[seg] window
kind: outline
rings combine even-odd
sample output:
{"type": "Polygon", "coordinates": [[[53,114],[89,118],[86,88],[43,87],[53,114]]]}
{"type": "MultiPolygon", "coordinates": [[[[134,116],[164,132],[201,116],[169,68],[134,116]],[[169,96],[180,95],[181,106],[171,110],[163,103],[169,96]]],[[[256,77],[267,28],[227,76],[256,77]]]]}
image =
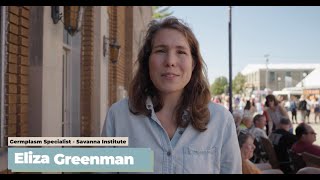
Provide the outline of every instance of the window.
{"type": "Polygon", "coordinates": [[[291,72],[286,72],[286,77],[291,77],[291,72]]]}
{"type": "Polygon", "coordinates": [[[275,72],[270,72],[269,75],[269,82],[271,82],[275,81],[275,72]]]}
{"type": "Polygon", "coordinates": [[[64,44],[63,48],[62,71],[62,135],[63,137],[67,137],[71,135],[71,131],[70,102],[70,73],[69,71],[70,67],[69,62],[70,64],[71,41],[71,37],[64,28],[63,39],[64,44]]]}
{"type": "Polygon", "coordinates": [[[81,56],[80,52],[81,46],[81,33],[78,33],[71,37],[64,29],[63,43],[62,70],[62,123],[62,136],[67,137],[80,136],[80,80],[81,74],[80,75],[81,60],[80,62],[81,56]]]}
{"type": "Polygon", "coordinates": [[[63,32],[63,42],[65,45],[69,45],[70,47],[71,43],[71,37],[69,33],[64,29],[63,32]]]}

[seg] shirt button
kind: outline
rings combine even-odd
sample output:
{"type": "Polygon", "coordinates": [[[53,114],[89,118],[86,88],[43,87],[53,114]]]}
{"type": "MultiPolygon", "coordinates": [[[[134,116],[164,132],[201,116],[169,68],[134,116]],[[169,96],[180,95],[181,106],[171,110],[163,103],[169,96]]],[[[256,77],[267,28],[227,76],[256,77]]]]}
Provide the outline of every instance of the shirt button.
{"type": "Polygon", "coordinates": [[[169,156],[171,156],[171,151],[168,151],[167,154],[169,156]]]}
{"type": "Polygon", "coordinates": [[[179,130],[179,134],[182,135],[183,133],[182,129],[180,132],[179,130]]]}

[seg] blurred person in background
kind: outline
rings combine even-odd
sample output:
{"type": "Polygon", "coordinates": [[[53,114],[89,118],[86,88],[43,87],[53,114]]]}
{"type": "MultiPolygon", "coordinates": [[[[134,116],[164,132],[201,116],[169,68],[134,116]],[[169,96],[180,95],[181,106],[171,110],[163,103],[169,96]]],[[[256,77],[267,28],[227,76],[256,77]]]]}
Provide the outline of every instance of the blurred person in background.
{"type": "Polygon", "coordinates": [[[297,153],[301,153],[305,152],[318,156],[320,156],[320,146],[312,144],[316,141],[316,136],[317,134],[311,126],[305,123],[300,123],[295,130],[296,134],[298,140],[292,147],[293,152],[297,153]]]}
{"type": "Polygon", "coordinates": [[[253,120],[251,115],[249,114],[243,114],[241,122],[239,126],[239,131],[247,131],[248,129],[249,128],[253,126],[253,120]]]}
{"type": "Polygon", "coordinates": [[[292,120],[292,123],[298,123],[297,118],[297,107],[296,98],[295,96],[291,96],[290,99],[290,105],[289,109],[291,112],[292,118],[291,116],[292,120]]]}
{"type": "Polygon", "coordinates": [[[241,133],[241,131],[238,137],[238,139],[241,153],[242,165],[242,173],[245,174],[262,174],[262,171],[253,163],[250,160],[253,156],[254,149],[256,148],[254,144],[254,139],[255,139],[253,135],[249,133],[241,133]]]}
{"type": "Polygon", "coordinates": [[[255,148],[256,148],[254,144],[254,136],[251,134],[247,132],[248,133],[240,133],[238,137],[239,144],[241,152],[242,166],[242,173],[245,174],[283,174],[283,172],[281,170],[277,169],[270,169],[272,168],[270,164],[268,163],[259,164],[255,164],[249,160],[253,157],[253,156],[255,148]]]}
{"type": "Polygon", "coordinates": [[[215,96],[213,100],[214,103],[221,104],[221,98],[219,96],[215,96]]]}
{"type": "Polygon", "coordinates": [[[304,95],[302,95],[299,100],[298,107],[299,112],[300,110],[301,116],[301,121],[304,122],[305,122],[307,113],[307,102],[304,97],[304,95]]]}
{"type": "Polygon", "coordinates": [[[263,114],[263,110],[264,108],[262,103],[257,99],[255,99],[256,104],[255,102],[256,108],[256,112],[257,114],[261,114],[262,115],[263,114]]]}
{"type": "Polygon", "coordinates": [[[250,100],[248,100],[247,99],[246,104],[244,108],[244,115],[247,115],[253,117],[257,110],[256,109],[254,101],[250,100]]]}
{"type": "MultiPolygon", "coordinates": [[[[258,130],[254,130],[259,132],[255,133],[258,134],[255,136],[261,136],[267,138],[268,138],[268,137],[264,129],[265,129],[266,123],[266,117],[264,115],[258,114],[254,116],[253,121],[254,127],[258,130]]],[[[255,134],[254,132],[253,134],[255,134]]]]}
{"type": "Polygon", "coordinates": [[[310,123],[310,115],[312,107],[312,100],[311,102],[310,97],[309,95],[306,99],[307,104],[306,105],[306,117],[307,123],[310,123]]]}
{"type": "Polygon", "coordinates": [[[277,158],[280,163],[280,169],[285,173],[289,173],[293,172],[294,169],[291,168],[290,160],[289,155],[289,151],[292,147],[292,146],[297,140],[296,136],[289,132],[291,124],[290,120],[287,118],[282,118],[280,121],[280,128],[276,130],[270,134],[269,138],[273,145],[277,158]]]}
{"type": "Polygon", "coordinates": [[[314,108],[315,106],[314,111],[315,115],[314,119],[314,122],[317,123],[317,116],[319,119],[319,123],[320,121],[320,100],[319,95],[316,99],[315,103],[314,104],[314,108]]]}
{"type": "Polygon", "coordinates": [[[233,112],[233,115],[236,127],[237,135],[239,134],[240,130],[239,126],[240,126],[242,119],[242,115],[241,111],[237,110],[233,112]]]}
{"type": "Polygon", "coordinates": [[[280,128],[280,122],[281,118],[286,117],[284,118],[289,118],[287,111],[285,110],[283,106],[281,106],[273,94],[266,96],[266,103],[265,101],[266,113],[268,114],[267,118],[270,118],[267,120],[268,124],[268,134],[270,134],[275,130],[280,128]]]}
{"type": "Polygon", "coordinates": [[[243,111],[246,104],[245,102],[246,102],[244,97],[240,98],[239,106],[239,110],[242,110],[243,111]]]}

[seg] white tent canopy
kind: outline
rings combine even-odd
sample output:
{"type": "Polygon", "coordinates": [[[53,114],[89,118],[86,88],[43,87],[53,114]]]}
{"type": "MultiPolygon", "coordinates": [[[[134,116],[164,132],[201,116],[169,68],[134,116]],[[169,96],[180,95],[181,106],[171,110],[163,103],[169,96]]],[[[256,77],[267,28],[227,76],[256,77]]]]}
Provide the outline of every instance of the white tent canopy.
{"type": "Polygon", "coordinates": [[[302,88],[300,87],[291,87],[289,88],[284,88],[283,90],[279,91],[273,91],[273,93],[271,94],[278,95],[286,95],[289,100],[290,98],[290,96],[293,95],[297,96],[297,95],[299,96],[303,94],[302,88]]]}
{"type": "Polygon", "coordinates": [[[303,85],[303,88],[312,89],[320,88],[320,68],[318,68],[314,70],[308,75],[300,82],[295,86],[297,87],[302,87],[303,85]]]}

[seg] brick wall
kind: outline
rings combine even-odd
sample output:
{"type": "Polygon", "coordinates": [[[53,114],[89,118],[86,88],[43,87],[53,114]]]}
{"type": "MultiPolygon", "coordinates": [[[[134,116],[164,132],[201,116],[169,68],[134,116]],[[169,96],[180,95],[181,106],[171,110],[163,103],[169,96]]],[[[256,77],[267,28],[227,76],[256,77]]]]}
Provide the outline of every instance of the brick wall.
{"type": "Polygon", "coordinates": [[[126,45],[124,49],[126,53],[125,56],[125,61],[126,67],[125,72],[129,72],[131,73],[126,73],[125,82],[125,89],[128,91],[130,83],[132,79],[132,75],[133,69],[132,71],[133,63],[133,23],[133,7],[131,6],[126,6],[126,12],[125,16],[126,20],[125,27],[125,33],[126,37],[125,42],[126,45]]]}
{"type": "Polygon", "coordinates": [[[27,118],[28,108],[28,81],[29,59],[29,27],[30,11],[29,7],[25,6],[9,6],[8,11],[8,25],[7,40],[8,38],[7,47],[7,54],[8,59],[6,75],[6,90],[5,109],[7,129],[7,136],[28,136],[27,118]]]}
{"type": "Polygon", "coordinates": [[[122,6],[120,7],[116,6],[112,6],[108,8],[109,14],[109,39],[117,39],[117,41],[121,47],[119,60],[116,64],[112,64],[109,56],[109,80],[108,84],[109,92],[109,106],[117,101],[117,92],[119,87],[123,87],[127,92],[133,75],[133,65],[136,58],[137,53],[140,47],[140,42],[145,34],[147,25],[151,19],[152,14],[151,7],[144,7],[122,6]]]}
{"type": "MultiPolygon", "coordinates": [[[[115,101],[116,103],[116,97],[117,77],[117,64],[111,63],[111,58],[112,58],[109,54],[109,64],[108,71],[109,75],[108,84],[108,90],[109,94],[108,95],[109,97],[108,106],[111,106],[115,101]]],[[[117,27],[117,20],[118,10],[117,6],[110,6],[108,7],[109,21],[109,43],[115,40],[117,40],[117,32],[118,34],[117,27]]],[[[109,51],[110,53],[110,46],[108,46],[109,51]]]]}
{"type": "Polygon", "coordinates": [[[132,17],[130,17],[130,11],[132,15],[132,7],[118,6],[109,7],[109,30],[110,28],[109,35],[111,42],[115,39],[120,46],[121,45],[119,58],[116,64],[111,63],[111,58],[115,57],[109,57],[109,106],[116,102],[119,98],[118,95],[120,86],[121,87],[128,92],[128,87],[131,80],[132,68],[132,63],[131,59],[132,53],[132,49],[130,48],[132,45],[132,25],[133,27],[132,17]]]}
{"type": "Polygon", "coordinates": [[[84,20],[82,30],[82,36],[81,45],[82,43],[81,52],[81,69],[80,71],[81,75],[80,105],[80,114],[81,120],[80,118],[81,123],[80,128],[81,128],[80,133],[81,136],[91,136],[91,121],[92,117],[91,106],[92,95],[93,89],[92,90],[93,74],[92,70],[93,68],[93,44],[94,40],[93,27],[94,20],[93,11],[93,7],[88,6],[85,10],[84,15],[84,20]]]}
{"type": "Polygon", "coordinates": [[[117,91],[119,86],[125,87],[125,76],[131,73],[126,71],[126,63],[125,59],[126,55],[126,48],[128,39],[126,37],[126,29],[125,29],[127,21],[126,20],[126,7],[124,6],[118,6],[117,8],[118,12],[117,25],[117,33],[118,41],[121,46],[120,54],[119,59],[117,65],[117,73],[116,77],[117,85],[117,91]]]}

